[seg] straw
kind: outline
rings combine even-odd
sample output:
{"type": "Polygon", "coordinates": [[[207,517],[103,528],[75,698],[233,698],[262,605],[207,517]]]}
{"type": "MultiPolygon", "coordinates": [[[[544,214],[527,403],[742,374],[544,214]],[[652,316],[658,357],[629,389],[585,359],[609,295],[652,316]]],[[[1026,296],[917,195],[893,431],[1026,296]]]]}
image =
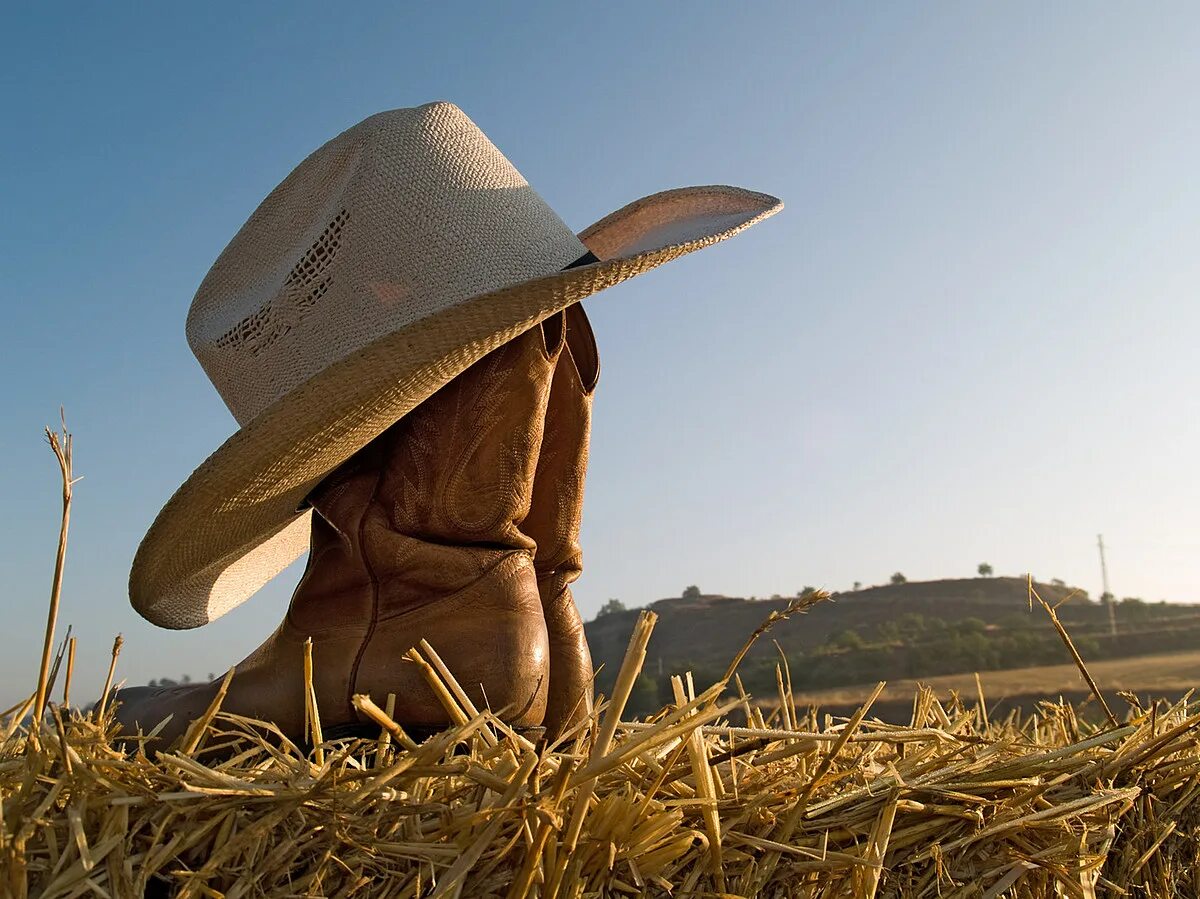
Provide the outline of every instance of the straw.
{"type": "Polygon", "coordinates": [[[45,432],[46,438],[59,464],[62,490],[62,506],[58,546],[52,582],[38,683],[33,706],[34,720],[40,721],[44,712],[48,691],[49,668],[60,601],[69,528],[74,479],[72,470],[73,436],[66,430],[65,411],[60,408],[61,435],[46,427],[45,432]]]}
{"type": "MultiPolygon", "coordinates": [[[[1028,590],[1031,597],[1037,600],[1047,613],[1052,624],[1067,648],[1087,684],[1103,710],[1112,727],[1118,727],[1119,723],[1109,706],[1078,651],[1073,641],[1058,617],[1055,608],[1046,603],[1036,591],[1033,585],[1032,576],[1028,577],[1028,590]]],[[[1061,602],[1068,601],[1069,596],[1061,602]]]]}
{"type": "Polygon", "coordinates": [[[96,721],[103,720],[106,714],[108,701],[111,693],[116,666],[123,644],[123,636],[119,634],[115,637],[112,648],[109,668],[96,711],[96,721]]]}
{"type": "MultiPolygon", "coordinates": [[[[149,756],[139,748],[166,725],[121,746],[109,698],[122,641],[116,640],[100,701],[93,713],[47,703],[43,716],[27,720],[37,693],[8,709],[0,746],[0,895],[18,897],[246,897],[284,895],[447,897],[715,896],[1035,899],[1044,896],[1200,896],[1200,710],[1191,694],[1170,703],[1128,700],[1097,727],[1066,701],[1046,699],[1034,714],[989,718],[979,683],[976,706],[918,689],[910,721],[902,727],[870,717],[881,683],[846,720],[797,706],[786,670],[779,668],[776,697],[749,697],[730,668],[719,682],[699,691],[687,673],[671,675],[674,703],[644,720],[625,719],[628,698],[643,669],[655,615],[640,615],[610,700],[600,702],[569,743],[533,746],[499,710],[478,707],[434,648],[420,643],[409,655],[452,723],[419,744],[396,719],[397,697],[353,696],[357,713],[380,727],[379,736],[325,740],[314,683],[319,658],[308,643],[302,670],[306,743],[298,746],[271,724],[221,710],[234,673],[227,673],[208,708],[176,744],[149,756]]],[[[77,693],[69,639],[61,647],[67,673],[63,699],[77,693]]],[[[43,654],[47,696],[54,678],[43,654]]]]}
{"type": "Polygon", "coordinates": [[[1131,714],[1119,730],[1092,730],[1068,705],[1047,703],[1039,715],[985,723],[975,712],[921,699],[936,727],[898,727],[871,718],[868,701],[852,717],[809,730],[822,716],[800,715],[803,731],[736,727],[721,717],[741,707],[740,700],[710,709],[712,690],[697,694],[677,677],[676,704],[648,721],[587,722],[576,750],[531,752],[493,737],[500,718],[487,709],[418,745],[373,701],[359,696],[355,706],[390,735],[384,760],[376,737],[298,747],[271,736],[269,725],[221,712],[217,701],[180,744],[154,757],[124,754],[111,744],[112,711],[100,720],[59,706],[37,749],[22,723],[1,744],[0,895],[138,895],[142,889],[189,896],[299,894],[573,896],[587,894],[945,896],[1103,895],[1113,882],[1136,895],[1194,895],[1200,828],[1200,710],[1188,701],[1131,714]],[[216,755],[203,748],[218,733],[223,751],[216,755]],[[1072,716],[1081,738],[1068,740],[1072,716]]]}
{"type": "Polygon", "coordinates": [[[67,640],[67,666],[66,675],[64,680],[63,697],[62,703],[64,707],[69,707],[70,703],[70,689],[73,678],[75,658],[76,642],[76,637],[70,636],[67,640]]]}

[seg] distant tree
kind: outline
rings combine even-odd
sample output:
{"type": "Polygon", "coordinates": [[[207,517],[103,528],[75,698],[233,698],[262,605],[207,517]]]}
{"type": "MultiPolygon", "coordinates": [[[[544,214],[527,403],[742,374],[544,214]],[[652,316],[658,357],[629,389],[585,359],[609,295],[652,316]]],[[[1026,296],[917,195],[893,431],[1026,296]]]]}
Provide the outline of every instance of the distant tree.
{"type": "Polygon", "coordinates": [[[798,592],[797,596],[803,598],[808,597],[816,593],[816,588],[809,586],[804,586],[801,591],[798,592]]]}
{"type": "Polygon", "coordinates": [[[830,642],[837,648],[847,650],[853,650],[860,649],[865,645],[863,639],[855,629],[846,629],[833,636],[830,642]]]}
{"type": "Polygon", "coordinates": [[[894,585],[902,584],[907,582],[906,576],[901,572],[897,571],[890,577],[890,583],[894,585]]]}
{"type": "Polygon", "coordinates": [[[1121,599],[1117,607],[1122,617],[1127,619],[1142,620],[1152,616],[1153,614],[1151,607],[1144,599],[1137,597],[1126,597],[1121,599]]]}
{"type": "Polygon", "coordinates": [[[1067,587],[1066,583],[1063,579],[1057,578],[1052,578],[1050,583],[1054,586],[1059,587],[1067,587]]]}
{"type": "Polygon", "coordinates": [[[993,576],[994,571],[993,567],[987,562],[983,562],[978,565],[977,570],[979,575],[985,578],[993,576]]]}
{"type": "Polygon", "coordinates": [[[147,686],[154,687],[158,686],[158,682],[157,679],[151,679],[148,684],[149,685],[147,686]]]}
{"type": "Polygon", "coordinates": [[[654,678],[643,670],[635,681],[628,700],[629,707],[634,714],[645,715],[655,712],[658,708],[658,687],[654,678]]]}
{"type": "Polygon", "coordinates": [[[862,585],[861,581],[855,581],[852,586],[852,590],[856,592],[860,591],[862,589],[862,585]]]}
{"type": "Polygon", "coordinates": [[[701,592],[699,587],[695,585],[692,585],[685,588],[682,594],[682,598],[687,599],[697,599],[701,597],[701,592]]]}
{"type": "Polygon", "coordinates": [[[608,615],[625,611],[627,607],[618,599],[614,598],[610,598],[607,602],[602,605],[597,613],[596,618],[599,618],[608,615]]]}
{"type": "Polygon", "coordinates": [[[780,600],[783,598],[781,594],[775,593],[776,594],[772,594],[771,599],[774,600],[780,600]]]}
{"type": "Polygon", "coordinates": [[[957,629],[960,633],[967,634],[981,634],[985,632],[987,627],[986,622],[977,617],[967,617],[957,623],[957,629]]]}
{"type": "Polygon", "coordinates": [[[180,683],[185,684],[189,684],[191,681],[190,675],[186,674],[182,674],[180,683]]]}
{"type": "Polygon", "coordinates": [[[897,620],[896,625],[900,635],[904,640],[915,641],[922,637],[931,627],[931,621],[919,613],[909,612],[904,614],[897,620]]]}

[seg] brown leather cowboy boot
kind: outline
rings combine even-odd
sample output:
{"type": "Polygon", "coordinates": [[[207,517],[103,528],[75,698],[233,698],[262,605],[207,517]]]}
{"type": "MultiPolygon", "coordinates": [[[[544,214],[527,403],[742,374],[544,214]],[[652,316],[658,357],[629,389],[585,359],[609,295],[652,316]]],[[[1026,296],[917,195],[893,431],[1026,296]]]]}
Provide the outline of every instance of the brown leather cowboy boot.
{"type": "Polygon", "coordinates": [[[582,306],[576,303],[565,311],[566,348],[559,356],[551,387],[543,439],[534,483],[532,505],[521,529],[536,542],[535,569],[549,637],[550,671],[545,723],[547,740],[554,740],[591,713],[593,694],[593,668],[583,624],[569,587],[582,573],[582,554],[579,539],[589,443],[592,401],[599,374],[598,354],[592,330],[582,306]]]}
{"type": "MultiPolygon", "coordinates": [[[[563,344],[562,314],[486,356],[341,466],[309,496],[314,510],[309,563],[281,626],[237,668],[222,709],[276,724],[292,741],[304,741],[303,649],[307,637],[314,639],[314,685],[325,734],[349,732],[368,724],[351,705],[354,693],[369,693],[382,705],[388,693],[396,694],[395,720],[418,731],[445,728],[449,717],[405,652],[422,639],[428,640],[478,707],[491,707],[517,728],[536,728],[546,711],[549,661],[547,634],[534,564],[535,542],[519,527],[528,514],[552,378],[563,344]]],[[[124,732],[148,731],[169,715],[175,716],[159,736],[169,744],[206,710],[219,686],[217,682],[168,688],[141,687],[120,691],[118,717],[124,732]]]]}

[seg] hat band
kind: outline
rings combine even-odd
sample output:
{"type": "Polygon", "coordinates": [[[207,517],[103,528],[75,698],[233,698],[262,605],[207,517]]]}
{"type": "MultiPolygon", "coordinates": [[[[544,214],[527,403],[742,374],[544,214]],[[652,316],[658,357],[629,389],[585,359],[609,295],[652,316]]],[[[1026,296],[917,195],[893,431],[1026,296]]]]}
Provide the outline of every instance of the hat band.
{"type": "Polygon", "coordinates": [[[562,270],[564,271],[588,264],[600,262],[601,261],[593,252],[588,251],[581,257],[565,266],[562,270]]]}

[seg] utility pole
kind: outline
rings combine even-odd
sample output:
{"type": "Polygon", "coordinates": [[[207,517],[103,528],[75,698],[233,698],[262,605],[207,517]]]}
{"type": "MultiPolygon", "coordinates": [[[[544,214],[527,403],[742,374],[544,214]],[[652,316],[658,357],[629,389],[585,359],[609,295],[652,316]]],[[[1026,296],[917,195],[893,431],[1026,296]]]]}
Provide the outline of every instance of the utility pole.
{"type": "Polygon", "coordinates": [[[1117,633],[1115,610],[1115,599],[1110,590],[1105,555],[1105,549],[1102,535],[1098,535],[1098,544],[1102,576],[1103,590],[1103,600],[1107,606],[1110,634],[1115,637],[1117,633]]]}

